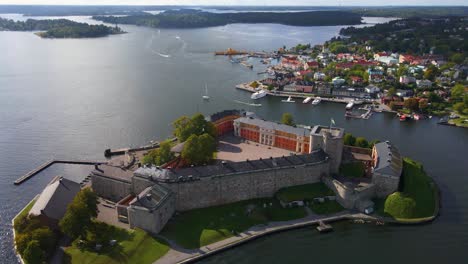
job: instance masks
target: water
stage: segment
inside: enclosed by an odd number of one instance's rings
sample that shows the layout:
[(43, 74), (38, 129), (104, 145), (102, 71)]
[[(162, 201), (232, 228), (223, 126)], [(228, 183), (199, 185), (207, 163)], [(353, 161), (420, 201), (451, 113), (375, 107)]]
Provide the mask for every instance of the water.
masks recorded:
[[(279, 120), (283, 112), (291, 112), (300, 124), (328, 124), (333, 117), (338, 125), (359, 136), (391, 140), (400, 147), (402, 153), (424, 162), (427, 171), (436, 179), (443, 191), (443, 215), (431, 225), (408, 227), (390, 227), (346, 226), (330, 235), (318, 236), (308, 229), (289, 232), (263, 239), (207, 260), (211, 263), (259, 262), (263, 263), (296, 262), (309, 262), (312, 252), (331, 252), (332, 248), (341, 250), (343, 254), (314, 254), (313, 258), (336, 261), (359, 256), (388, 262), (402, 256), (409, 260), (409, 253), (422, 262), (431, 263), (436, 260), (456, 260), (468, 254), (462, 249), (468, 247), (468, 195), (466, 191), (467, 130), (436, 125), (435, 120), (401, 123), (390, 115), (376, 114), (368, 120), (344, 120), (344, 104), (323, 103), (316, 108), (309, 105), (281, 103), (279, 98), (261, 98), (262, 107), (251, 107), (234, 101), (251, 102), (248, 93), (233, 88), (236, 84), (257, 79), (263, 66), (253, 59), (254, 71), (229, 62), (228, 58), (213, 56), (214, 51), (229, 48), (272, 51), (284, 45), (290, 47), (299, 43), (319, 44), (338, 34), (341, 27), (295, 27), (266, 24), (249, 25), (237, 24), (211, 28), (179, 30), (155, 29), (131, 26), (122, 26), (129, 33), (96, 39), (42, 39), (29, 32), (0, 32), (0, 150), (0, 255), (4, 264), (17, 262), (13, 252), (10, 222), (16, 213), (44, 188), (53, 176), (60, 175), (78, 180), (86, 176), (91, 168), (86, 166), (55, 165), (20, 186), (11, 184), (18, 177), (51, 158), (70, 159), (103, 159), (103, 149), (140, 145), (170, 136), (172, 121), (181, 115), (191, 115), (198, 111), (207, 114), (224, 109), (241, 108), (254, 111), (268, 119)], [(204, 102), (201, 97), (206, 83), (211, 101)], [(88, 17), (73, 17), (75, 21), (90, 22)], [(7, 16), (16, 19), (26, 19), (15, 14)]]

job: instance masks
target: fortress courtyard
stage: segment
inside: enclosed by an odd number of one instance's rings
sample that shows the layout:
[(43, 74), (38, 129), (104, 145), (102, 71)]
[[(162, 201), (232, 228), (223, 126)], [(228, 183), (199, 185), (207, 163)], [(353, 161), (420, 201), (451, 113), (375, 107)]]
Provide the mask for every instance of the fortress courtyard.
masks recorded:
[(265, 145), (243, 139), (235, 136), (231, 134), (232, 135), (224, 135), (219, 138), (219, 142), (217, 148), (217, 160), (231, 161), (234, 162), (249, 160), (266, 159), (272, 157), (276, 157), (289, 156), (294, 152), (287, 150)]

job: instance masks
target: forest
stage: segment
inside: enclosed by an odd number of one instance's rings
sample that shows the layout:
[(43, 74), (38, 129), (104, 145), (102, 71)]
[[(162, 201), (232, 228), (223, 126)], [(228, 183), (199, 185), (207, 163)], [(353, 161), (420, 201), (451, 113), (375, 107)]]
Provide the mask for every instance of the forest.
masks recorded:
[(220, 26), (235, 23), (272, 23), (297, 26), (320, 26), (343, 25), (354, 25), (361, 24), (361, 16), (355, 13), (339, 11), (324, 11), (302, 12), (289, 13), (267, 12), (217, 13), (213, 13), (190, 9), (183, 9), (181, 10), (169, 10), (159, 14), (154, 15), (148, 14), (141, 14), (125, 16), (93, 16), (94, 19), (108, 23), (117, 24), (127, 24), (163, 28), (195, 28), (216, 26)]
[(112, 27), (101, 25), (90, 25), (86, 23), (80, 23), (65, 19), (59, 19), (39, 20), (29, 19), (25, 21), (16, 21), (8, 19), (0, 18), (0, 31), (41, 31), (36, 34), (44, 38), (90, 38), (107, 36), (108, 35), (126, 33), (116, 26)]

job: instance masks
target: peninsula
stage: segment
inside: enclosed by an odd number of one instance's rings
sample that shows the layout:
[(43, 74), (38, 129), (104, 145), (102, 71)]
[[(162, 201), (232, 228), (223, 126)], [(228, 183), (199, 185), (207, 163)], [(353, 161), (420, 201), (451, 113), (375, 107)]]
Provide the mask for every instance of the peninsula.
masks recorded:
[(103, 37), (109, 35), (126, 33), (116, 26), (115, 27), (111, 27), (103, 25), (90, 25), (86, 23), (80, 23), (65, 19), (59, 19), (41, 20), (29, 19), (25, 21), (16, 21), (8, 19), (0, 18), (0, 31), (40, 31), (35, 34), (43, 38), (90, 38)]
[(135, 14), (127, 16), (93, 16), (93, 19), (108, 23), (119, 24), (128, 24), (161, 28), (197, 28), (204, 27), (221, 26), (234, 23), (273, 23), (296, 26), (322, 26), (345, 25), (354, 25), (361, 24), (361, 15), (343, 11), (317, 11), (289, 13), (267, 12), (251, 12), (229, 13), (214, 13), (191, 9), (183, 9), (181, 10), (168, 10), (162, 13), (154, 15), (150, 14)]
[(55, 178), (36, 199), (32, 202), (13, 220), (17, 250), (28, 264), (34, 257), (30, 248), (34, 246), (44, 261), (49, 258), (59, 238), (58, 234), (64, 234), (74, 240), (64, 251), (73, 264), (89, 258), (101, 263), (114, 263), (124, 254), (129, 263), (172, 263), (184, 261), (194, 261), (270, 233), (313, 225), (321, 232), (333, 228), (326, 223), (342, 220), (365, 221), (381, 225), (387, 223), (422, 223), (432, 221), (438, 214), (438, 189), (419, 164), (402, 156), (397, 147), (388, 141), (368, 143), (364, 138), (355, 138), (339, 127), (317, 125), (312, 127), (296, 126), (292, 117), (283, 117), (282, 123), (265, 120), (253, 113), (242, 110), (226, 110), (205, 117), (201, 114), (177, 119), (173, 124), (176, 138), (156, 144), (151, 149), (128, 151), (111, 159), (107, 164), (97, 165), (86, 180), (80, 184), (60, 177)]

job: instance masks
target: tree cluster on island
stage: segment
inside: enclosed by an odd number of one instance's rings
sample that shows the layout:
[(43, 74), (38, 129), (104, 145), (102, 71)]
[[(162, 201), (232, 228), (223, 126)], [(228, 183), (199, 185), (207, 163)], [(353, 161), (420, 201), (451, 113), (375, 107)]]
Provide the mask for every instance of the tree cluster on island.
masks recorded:
[(361, 16), (354, 13), (342, 11), (321, 11), (285, 13), (273, 12), (258, 12), (220, 13), (213, 13), (191, 9), (183, 9), (179, 10), (168, 10), (162, 13), (154, 15), (150, 14), (141, 14), (125, 16), (93, 16), (93, 19), (109, 23), (128, 24), (161, 28), (197, 28), (204, 27), (221, 26), (234, 23), (273, 23), (297, 26), (320, 26), (343, 25), (354, 25), (361, 24)]
[(29, 19), (25, 21), (16, 21), (8, 19), (0, 18), (0, 31), (41, 31), (37, 33), (37, 35), (44, 38), (93, 38), (116, 34), (126, 33), (116, 26), (112, 27), (101, 25), (92, 25), (85, 23), (81, 23), (65, 19), (55, 19), (41, 20)]

